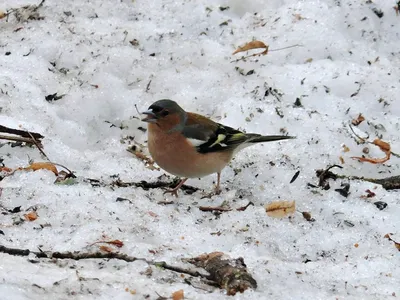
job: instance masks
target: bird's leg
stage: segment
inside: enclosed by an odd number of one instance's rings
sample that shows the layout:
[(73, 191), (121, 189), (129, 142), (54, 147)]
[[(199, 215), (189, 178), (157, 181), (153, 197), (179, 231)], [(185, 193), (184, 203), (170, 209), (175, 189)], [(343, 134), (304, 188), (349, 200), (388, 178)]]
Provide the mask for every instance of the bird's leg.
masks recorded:
[(178, 193), (177, 192), (181, 187), (188, 179), (189, 178), (183, 178), (180, 182), (175, 188), (165, 191), (163, 194), (165, 194), (169, 193), (175, 196), (176, 197), (178, 197)]
[(220, 180), (221, 172), (218, 172), (217, 175), (217, 183), (213, 192), (205, 194), (201, 197), (201, 199), (206, 198), (210, 198), (215, 195), (219, 195), (221, 193), (220, 184)]
[(215, 190), (215, 194), (218, 195), (221, 193), (220, 184), (220, 182), (221, 172), (218, 172), (217, 175), (217, 184)]

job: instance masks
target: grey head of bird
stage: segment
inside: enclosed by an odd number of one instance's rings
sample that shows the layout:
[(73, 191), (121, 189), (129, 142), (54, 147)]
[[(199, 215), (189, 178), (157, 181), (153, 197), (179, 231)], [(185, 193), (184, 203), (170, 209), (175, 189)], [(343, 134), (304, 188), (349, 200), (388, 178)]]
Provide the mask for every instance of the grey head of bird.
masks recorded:
[(147, 111), (141, 112), (147, 116), (141, 120), (150, 123), (154, 123), (158, 125), (158, 126), (169, 127), (168, 124), (172, 124), (177, 125), (173, 127), (174, 131), (178, 130), (182, 130), (187, 119), (187, 113), (174, 101), (167, 99), (162, 99), (157, 101), (150, 105)]

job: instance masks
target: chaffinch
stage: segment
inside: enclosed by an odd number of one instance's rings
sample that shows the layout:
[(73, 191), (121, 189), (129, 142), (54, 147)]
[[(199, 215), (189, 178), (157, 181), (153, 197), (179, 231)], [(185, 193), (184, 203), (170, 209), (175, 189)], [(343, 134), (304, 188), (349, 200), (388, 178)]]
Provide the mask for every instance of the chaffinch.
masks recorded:
[(178, 176), (182, 179), (178, 185), (174, 188), (165, 192), (177, 196), (177, 192), (188, 178), (197, 178), (212, 174), (217, 172), (217, 183), (215, 193), (220, 193), (220, 177), (222, 169), (227, 165), (235, 154), (240, 150), (244, 148), (258, 143), (282, 140), (296, 138), (291, 136), (283, 136), (279, 135), (263, 136), (259, 134), (245, 133), (215, 122), (202, 115), (184, 111), (175, 101), (164, 99), (155, 102), (143, 114), (147, 115), (142, 121), (148, 122), (148, 145), (149, 151), (154, 161), (163, 169), (169, 173)]

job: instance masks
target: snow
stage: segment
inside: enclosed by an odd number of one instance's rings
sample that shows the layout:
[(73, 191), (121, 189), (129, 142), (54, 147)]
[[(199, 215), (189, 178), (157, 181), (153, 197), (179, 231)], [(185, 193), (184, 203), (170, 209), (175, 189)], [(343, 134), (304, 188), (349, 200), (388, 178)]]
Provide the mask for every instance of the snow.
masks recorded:
[[(75, 171), (79, 182), (69, 186), (53, 184), (55, 177), (50, 171), (18, 172), (0, 182), (2, 212), (21, 205), (21, 213), (0, 215), (0, 244), (12, 248), (49, 251), (98, 251), (98, 240), (122, 240), (124, 245), (119, 252), (191, 269), (195, 268), (181, 260), (208, 252), (221, 251), (234, 258), (241, 256), (258, 284), (258, 289), (234, 296), (239, 299), (390, 299), (400, 296), (400, 271), (399, 252), (384, 235), (391, 232), (395, 240), (400, 241), (399, 194), (368, 182), (350, 181), (350, 195), (346, 198), (335, 191), (344, 180), (330, 181), (331, 190), (307, 188), (307, 183), (318, 184), (314, 171), (344, 160), (343, 169), (332, 169), (342, 174), (379, 178), (398, 175), (400, 167), (398, 158), (393, 156), (386, 164), (374, 165), (351, 160), (351, 156), (361, 156), (364, 145), (358, 145), (348, 125), (360, 112), (367, 118), (356, 130), (370, 135), (370, 142), (378, 137), (391, 144), (393, 152), (400, 153), (399, 120), (400, 111), (399, 92), (400, 64), (398, 42), (400, 33), (399, 18), (393, 8), (395, 1), (322, 0), (318, 1), (277, 0), (185, 1), (110, 1), (47, 0), (38, 12), (45, 19), (19, 22), (12, 16), (0, 20), (0, 125), (38, 132), (44, 135), (44, 150), (50, 159)], [(211, 192), (216, 175), (186, 182), (203, 190), (190, 195), (183, 194), (169, 206), (156, 203), (165, 199), (160, 189), (93, 187), (83, 178), (95, 178), (110, 184), (116, 174), (124, 182), (154, 181), (165, 172), (149, 170), (126, 150), (129, 145), (123, 138), (131, 135), (137, 143), (145, 144), (147, 137), (138, 127), (143, 126), (134, 105), (143, 112), (154, 100), (172, 98), (187, 110), (203, 114), (232, 127), (263, 134), (278, 134), (282, 128), (298, 139), (253, 146), (240, 152), (222, 174), (223, 194), (202, 200), (203, 192)], [(186, 299), (228, 299), (223, 290), (213, 289), (212, 293), (185, 283), (180, 274), (152, 267), (152, 276), (144, 274), (149, 266), (141, 261), (129, 263), (115, 260), (48, 260), (0, 254), (0, 299), (145, 299), (157, 299), (158, 294), (168, 297), (175, 291), (183, 288)], [(44, 161), (37, 149), (3, 144), (0, 153), (5, 165), (12, 168), (28, 166), (29, 160)], [(268, 55), (235, 62), (242, 54), (231, 55), (234, 50), (253, 39), (261, 40), (271, 46)], [(264, 205), (277, 200), (295, 200), (298, 212), (290, 218), (275, 219), (266, 215)], [(218, 216), (198, 210), (198, 206), (218, 206), (225, 200), (234, 208), (254, 202), (247, 210), (225, 212)], [(32, 206), (37, 208), (38, 220), (12, 225)], [(0, 1), (0, 11), (36, 3), (26, 0)], [(385, 156), (376, 146), (368, 145), (372, 158)], [(44, 97), (55, 93), (65, 97), (49, 103)], [(316, 222), (308, 222), (300, 215), (302, 211), (310, 212)], [(380, 211), (374, 204), (377, 200), (386, 202), (388, 207)], [(373, 199), (361, 199), (368, 189), (377, 194)], [(253, 75), (243, 76), (234, 67), (254, 71)], [(264, 95), (268, 88), (276, 89), (282, 96)], [(385, 14), (380, 18), (371, 10), (374, 6)], [(295, 182), (289, 183), (297, 169), (301, 174)], [(301, 99), (302, 107), (294, 107), (295, 98)], [(343, 144), (350, 148), (350, 152), (343, 152)], [(117, 202), (118, 196), (131, 201)], [(275, 51), (293, 45), (301, 46)], [(138, 45), (129, 43), (136, 38)]]

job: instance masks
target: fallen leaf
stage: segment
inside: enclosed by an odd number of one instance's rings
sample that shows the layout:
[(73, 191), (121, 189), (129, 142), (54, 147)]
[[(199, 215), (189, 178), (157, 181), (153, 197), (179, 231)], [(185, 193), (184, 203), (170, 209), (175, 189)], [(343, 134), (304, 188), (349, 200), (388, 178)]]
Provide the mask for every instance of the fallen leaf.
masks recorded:
[(35, 171), (39, 170), (44, 169), (52, 171), (55, 175), (58, 175), (58, 171), (55, 165), (49, 162), (35, 162), (37, 163), (33, 163), (29, 166), (25, 168), (22, 169), (27, 170), (31, 170)]
[(306, 19), (300, 15), (302, 14), (293, 14), (295, 21), (298, 21)]
[(101, 241), (97, 241), (91, 244), (92, 245), (98, 244), (100, 243), (104, 243), (116, 246), (116, 247), (120, 248), (124, 245), (122, 241), (118, 240), (105, 241), (104, 239), (104, 241), (100, 240)]
[(341, 151), (345, 152), (345, 153), (350, 151), (350, 148), (344, 144), (342, 146), (343, 150)]
[(394, 243), (394, 245), (397, 249), (398, 250), (400, 251), (400, 243), (397, 242), (392, 239), (389, 233), (384, 236), (384, 237), (388, 239)]
[(4, 166), (5, 167), (0, 167), (0, 172), (12, 172), (12, 169)]
[(255, 40), (257, 41), (252, 41), (248, 43), (241, 47), (239, 47), (231, 54), (234, 55), (238, 53), (247, 51), (255, 49), (265, 49), (263, 52), (257, 53), (249, 56), (264, 55), (268, 54), (268, 52), (269, 46), (262, 42)]
[(309, 58), (305, 60), (305, 63), (311, 63), (313, 60), (313, 58)]
[(105, 252), (112, 253), (113, 251), (114, 250), (110, 247), (106, 246), (102, 245), (104, 246), (100, 246), (99, 248), (100, 250)]
[(345, 162), (343, 157), (341, 155), (339, 158), (341, 164), (344, 164)]
[(173, 293), (172, 294), (172, 299), (175, 300), (180, 300), (184, 299), (184, 292), (181, 288), (181, 290), (176, 291)]
[(33, 221), (37, 219), (38, 217), (38, 213), (37, 215), (36, 211), (32, 211), (26, 214), (24, 214), (25, 219), (28, 221)]
[(277, 201), (266, 205), (265, 208), (266, 211), (268, 216), (272, 217), (281, 218), (294, 213), (295, 211), (295, 201)]
[(156, 218), (159, 216), (157, 214), (151, 211), (148, 211), (148, 214), (152, 217)]
[(114, 240), (110, 241), (106, 241), (105, 243), (114, 245), (115, 246), (119, 248), (120, 248), (124, 245), (122, 241), (118, 240)]
[(357, 118), (353, 119), (351, 123), (355, 126), (357, 126), (365, 120), (365, 117), (360, 113)]
[(371, 143), (379, 147), (386, 155), (384, 158), (375, 158), (355, 157), (351, 157), (352, 159), (356, 159), (362, 162), (368, 162), (374, 164), (383, 163), (389, 160), (390, 158), (391, 153), (391, 149), (390, 144), (383, 141), (379, 139), (376, 139)]
[(4, 11), (0, 11), (0, 19), (1, 19), (7, 16), (7, 15)]
[(362, 195), (360, 198), (364, 199), (369, 198), (375, 197), (376, 195), (375, 193), (368, 189), (365, 191), (367, 194), (368, 195)]

